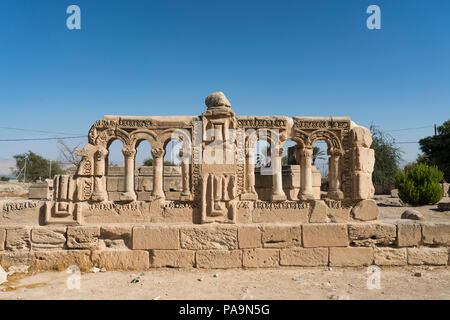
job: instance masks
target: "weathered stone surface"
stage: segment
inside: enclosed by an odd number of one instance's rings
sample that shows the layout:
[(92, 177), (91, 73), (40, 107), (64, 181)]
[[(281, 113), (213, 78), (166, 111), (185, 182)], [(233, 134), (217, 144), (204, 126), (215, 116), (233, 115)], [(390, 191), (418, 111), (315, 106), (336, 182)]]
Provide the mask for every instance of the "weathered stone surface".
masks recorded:
[(132, 227), (130, 226), (101, 226), (100, 231), (100, 238), (102, 239), (115, 240), (123, 240), (124, 244), (129, 248), (132, 248)]
[(279, 261), (280, 259), (279, 254), (279, 250), (275, 249), (263, 249), (257, 248), (259, 249), (250, 249), (244, 250), (243, 255), (243, 266), (251, 268), (254, 267), (274, 267), (279, 265)]
[(178, 268), (192, 268), (195, 264), (195, 251), (185, 250), (152, 250), (151, 255), (151, 266), (159, 268), (161, 267)]
[(8, 229), (6, 233), (6, 238), (5, 247), (7, 250), (16, 251), (26, 251), (30, 250), (31, 243), (30, 240), (30, 230), (27, 228), (18, 228), (16, 229)]
[(328, 265), (328, 248), (290, 248), (280, 250), (280, 265), (287, 266), (306, 266), (304, 267), (313, 266), (321, 266)]
[(301, 226), (286, 226), (280, 225), (278, 226), (264, 226), (262, 235), (263, 247), (268, 248), (283, 248), (293, 246), (301, 246)]
[(357, 171), (353, 176), (353, 183), (355, 187), (354, 190), (353, 198), (356, 199), (371, 199), (374, 195), (375, 189), (372, 182), (372, 174), (359, 171)]
[(406, 248), (374, 248), (374, 259), (375, 265), (384, 266), (401, 266), (407, 264), (407, 253)]
[(369, 129), (366, 128), (361, 126), (356, 126), (351, 129), (351, 130), (353, 141), (354, 146), (361, 147), (370, 148), (372, 141), (372, 136)]
[(348, 247), (344, 248), (330, 248), (330, 266), (367, 266), (373, 264), (374, 257), (373, 248), (357, 247)]
[(218, 249), (238, 249), (237, 227), (231, 226), (215, 226), (207, 225), (205, 226), (185, 227), (181, 229), (181, 246), (185, 249), (197, 250)]
[(450, 224), (433, 224), (422, 224), (422, 239), (425, 244), (436, 245), (446, 245), (446, 246), (450, 245)]
[(50, 228), (33, 228), (31, 232), (31, 239), (33, 243), (44, 244), (59, 245), (63, 245), (66, 241), (65, 232), (66, 234), (66, 227), (54, 227)]
[(218, 91), (220, 92), (215, 92), (207, 96), (205, 100), (205, 103), (208, 108), (226, 107), (230, 107), (231, 105), (227, 98), (226, 97), (223, 93), (223, 92)]
[(309, 214), (310, 208), (298, 209), (293, 210), (291, 209), (275, 209), (277, 210), (255, 208), (252, 213), (252, 219), (253, 223), (307, 223), (309, 219)]
[(242, 267), (242, 252), (239, 250), (200, 250), (196, 252), (196, 266), (200, 268), (238, 268)]
[(331, 222), (336, 223), (343, 223), (347, 222), (351, 220), (350, 213), (352, 208), (350, 207), (346, 208), (348, 207), (334, 208), (330, 207), (327, 211), (328, 220)]
[(398, 189), (392, 189), (391, 192), (391, 194), (390, 194), (392, 198), (397, 198), (399, 197), (399, 193)]
[(69, 248), (84, 249), (94, 249), (98, 248), (99, 241), (98, 237), (100, 236), (100, 231), (99, 227), (93, 227), (78, 226), (76, 227), (68, 227), (67, 232), (67, 245)]
[(355, 170), (360, 171), (371, 174), (373, 171), (375, 161), (375, 157), (374, 150), (369, 148), (363, 147), (357, 147), (353, 149), (356, 154), (355, 161)]
[(32, 253), (29, 252), (19, 251), (10, 252), (6, 251), (2, 251), (4, 252), (0, 252), (0, 264), (6, 271), (9, 267), (19, 265), (25, 265), (30, 266), (33, 262), (33, 257)]
[(384, 245), (390, 245), (394, 243), (396, 239), (396, 234), (397, 232), (396, 225), (384, 223), (380, 223), (353, 223), (348, 225), (348, 229), (350, 241), (352, 245), (359, 246), (370, 246), (379, 244)]
[(348, 246), (348, 241), (347, 224), (337, 224), (316, 224), (304, 225), (302, 226), (303, 242), (303, 247), (323, 247), (344, 246)]
[(401, 218), (401, 219), (418, 220), (424, 220), (424, 217), (419, 211), (411, 209), (407, 209), (402, 213)]
[(252, 248), (258, 248), (262, 246), (262, 236), (261, 229), (257, 226), (239, 226), (238, 229), (238, 242), (239, 248), (243, 249)]
[(327, 212), (328, 208), (327, 204), (322, 200), (315, 200), (312, 207), (311, 212), (309, 223), (323, 223), (328, 222)]
[(130, 226), (120, 226), (117, 225), (113, 226), (101, 226), (100, 230), (100, 234), (101, 238), (106, 239), (118, 239), (131, 238), (132, 232), (132, 227)]
[(108, 251), (94, 252), (92, 254), (92, 262), (96, 267), (101, 268), (105, 268), (108, 270), (145, 270), (149, 268), (149, 255), (148, 251), (136, 250), (106, 250)]
[(6, 230), (4, 229), (0, 229), (0, 251), (5, 249), (5, 244), (6, 234)]
[(370, 199), (371, 200), (363, 200), (359, 202), (353, 207), (352, 212), (353, 218), (359, 220), (366, 221), (375, 220), (378, 218), (379, 212), (378, 208), (375, 201)]
[(450, 211), (450, 202), (439, 202), (438, 205), (438, 209), (441, 211)]
[(90, 250), (59, 250), (61, 251), (37, 252), (34, 253), (34, 261), (33, 268), (40, 270), (54, 270), (61, 271), (65, 270), (71, 266), (76, 266), (82, 271), (88, 271), (92, 266), (90, 259)]
[(421, 228), (420, 224), (414, 223), (399, 223), (397, 226), (397, 246), (401, 247), (418, 246), (421, 240)]
[(133, 227), (133, 236), (132, 245), (133, 249), (180, 249), (180, 242), (179, 229), (178, 227), (158, 226), (148, 226), (144, 227)]
[(408, 260), (408, 264), (415, 265), (447, 265), (448, 261), (448, 248), (436, 248), (420, 247), (418, 248), (407, 248)]

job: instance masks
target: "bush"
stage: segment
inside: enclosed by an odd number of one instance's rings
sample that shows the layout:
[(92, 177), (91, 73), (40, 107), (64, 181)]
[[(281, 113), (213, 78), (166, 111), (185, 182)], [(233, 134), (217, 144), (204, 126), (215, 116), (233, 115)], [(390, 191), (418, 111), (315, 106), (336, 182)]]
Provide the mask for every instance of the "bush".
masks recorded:
[(371, 125), (370, 130), (372, 134), (373, 141), (371, 147), (375, 153), (375, 159), (374, 170), (372, 176), (372, 180), (374, 184), (390, 184), (394, 182), (396, 172), (399, 170), (399, 164), (401, 160), (401, 152), (400, 148), (396, 147), (394, 139), (390, 135), (383, 132), (373, 125)]
[(429, 166), (423, 163), (419, 163), (411, 166), (403, 171), (399, 171), (396, 176), (395, 183), (397, 189), (398, 187), (399, 196), (402, 201), (415, 206), (437, 203), (443, 196), (443, 191), (441, 188), (440, 183), (443, 179), (443, 173), (435, 166)]

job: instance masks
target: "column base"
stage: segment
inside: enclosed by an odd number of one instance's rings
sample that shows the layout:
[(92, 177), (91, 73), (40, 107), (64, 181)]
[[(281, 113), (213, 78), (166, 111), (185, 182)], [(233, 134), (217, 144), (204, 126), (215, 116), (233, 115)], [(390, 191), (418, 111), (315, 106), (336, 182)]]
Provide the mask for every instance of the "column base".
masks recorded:
[(241, 200), (251, 200), (255, 201), (258, 200), (258, 196), (257, 193), (243, 193), (245, 194), (241, 194), (240, 199)]
[(153, 194), (150, 196), (150, 200), (165, 200), (165, 194)]
[(181, 193), (180, 196), (180, 201), (191, 201), (192, 199), (192, 195), (190, 193), (186, 193), (186, 194)]
[(97, 202), (99, 202), (106, 201), (108, 197), (106, 192), (94, 192), (92, 195), (91, 200)]
[(286, 201), (286, 199), (287, 199), (285, 194), (271, 194), (270, 198), (272, 202), (273, 201)]
[(305, 193), (301, 193), (298, 195), (298, 199), (301, 200), (314, 200), (314, 195), (312, 194)]
[(344, 197), (344, 195), (342, 191), (338, 190), (334, 191), (328, 191), (327, 196), (327, 198), (333, 199), (337, 200), (345, 198)]
[(135, 194), (128, 192), (126, 192), (121, 194), (119, 200), (120, 198), (120, 202), (121, 201), (129, 202), (136, 201), (136, 196)]

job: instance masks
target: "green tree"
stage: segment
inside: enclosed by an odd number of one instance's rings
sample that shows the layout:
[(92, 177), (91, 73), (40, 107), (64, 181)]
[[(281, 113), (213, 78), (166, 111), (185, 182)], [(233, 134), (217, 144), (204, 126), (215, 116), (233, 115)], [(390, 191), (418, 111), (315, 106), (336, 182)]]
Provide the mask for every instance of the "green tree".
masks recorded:
[(375, 152), (375, 159), (374, 170), (372, 176), (373, 183), (394, 183), (396, 174), (399, 169), (399, 164), (401, 160), (401, 152), (400, 148), (396, 147), (394, 139), (390, 136), (384, 133), (372, 124), (370, 130), (372, 134), (373, 141), (371, 147)]
[(19, 178), (23, 181), (25, 177), (27, 182), (33, 182), (39, 179), (44, 179), (50, 177), (50, 167), (51, 167), (51, 179), (56, 175), (65, 173), (58, 162), (51, 162), (51, 166), (50, 165), (50, 161), (36, 154), (29, 150), (27, 153), (15, 155), (14, 157), (16, 161), (16, 169), (14, 173), (17, 175), (21, 174)]
[[(143, 163), (143, 166), (152, 166), (153, 164), (153, 159), (151, 158), (147, 158), (149, 159), (145, 159)], [(172, 162), (168, 161), (164, 161), (164, 165), (167, 166), (171, 166), (173, 165)]]
[(326, 155), (325, 152), (318, 147), (314, 146), (313, 148), (312, 161), (312, 165), (315, 165), (316, 160), (324, 160), (326, 159)]
[(442, 198), (443, 194), (440, 184), (443, 178), (443, 173), (435, 166), (429, 166), (423, 163), (416, 163), (408, 167), (403, 171), (399, 170), (396, 176), (395, 185), (399, 192), (399, 196), (402, 201), (415, 206), (419, 205), (434, 204), (438, 202)]
[(446, 120), (442, 125), (437, 128), (437, 135), (424, 138), (419, 140), (420, 148), (423, 153), (422, 157), (422, 161), (430, 164), (435, 165), (444, 173), (444, 178), (446, 181), (450, 181), (450, 120)]

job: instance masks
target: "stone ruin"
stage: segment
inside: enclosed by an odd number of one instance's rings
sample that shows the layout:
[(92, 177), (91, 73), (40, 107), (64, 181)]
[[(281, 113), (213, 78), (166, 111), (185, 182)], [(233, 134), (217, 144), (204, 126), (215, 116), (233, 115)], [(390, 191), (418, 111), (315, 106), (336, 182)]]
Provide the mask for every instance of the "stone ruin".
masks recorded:
[[(374, 153), (370, 131), (343, 117), (236, 116), (224, 94), (217, 91), (206, 98), (206, 110), (199, 116), (106, 116), (94, 123), (89, 132), (89, 142), (80, 152), (82, 159), (74, 174), (56, 176), (51, 187), (53, 194), (44, 201), (0, 202), (0, 263), (4, 268), (19, 263), (41, 270), (63, 269), (75, 264), (84, 271), (92, 267), (125, 270), (144, 270), (152, 267), (199, 268), (234, 268), (296, 266), (340, 266), (448, 264), (450, 237), (450, 224), (432, 224), (419, 221), (408, 221), (377, 222), (379, 211), (373, 198), (374, 190), (371, 179), (374, 163)], [(313, 144), (320, 140), (327, 144), (328, 158), (328, 187), (326, 192), (320, 190), (321, 176), (312, 164)], [(153, 166), (135, 168), (135, 155), (140, 142), (150, 141)], [(163, 160), (167, 144), (174, 139), (180, 143), (179, 166), (165, 169)], [(114, 140), (120, 140), (123, 146), (124, 168), (113, 168), (108, 165), (109, 147)], [(255, 146), (261, 140), (270, 143), (270, 162), (261, 165), (255, 162)], [(289, 165), (282, 166), (282, 155), (288, 139), (296, 144), (288, 150)]]
[[(374, 201), (370, 200), (374, 192), (371, 178), (374, 162), (374, 151), (369, 148), (372, 140), (369, 130), (354, 123), (347, 117), (328, 118), (269, 116), (236, 116), (223, 93), (214, 93), (206, 98), (207, 108), (201, 116), (159, 117), (106, 116), (94, 124), (89, 132), (89, 142), (80, 153), (82, 160), (75, 175), (58, 175), (54, 181), (54, 194), (53, 201), (46, 203), (45, 223), (86, 224), (96, 223), (177, 222), (207, 223), (211, 222), (234, 223), (281, 222), (322, 222), (363, 221), (377, 219), (378, 211)], [(177, 199), (167, 197), (163, 186), (164, 158), (166, 145), (173, 139), (179, 140), (182, 145), (181, 166), (178, 171), (182, 185)], [(313, 185), (313, 169), (311, 163), (313, 144), (319, 140), (325, 141), (328, 147), (329, 163), (329, 188), (325, 197), (320, 196), (320, 184)], [(114, 140), (121, 140), (125, 165), (123, 175), (125, 190), (119, 194), (108, 187), (111, 181), (108, 164), (108, 148)], [(144, 191), (136, 186), (135, 157), (138, 146), (144, 139), (150, 142), (154, 162), (150, 176), (152, 180)], [(290, 185), (283, 189), (282, 153), (284, 144), (289, 139), (296, 143), (294, 156), (300, 165), (288, 175)], [(271, 168), (257, 168), (259, 183), (255, 184), (255, 145), (262, 138), (271, 144)], [(256, 187), (267, 190), (258, 194)]]

